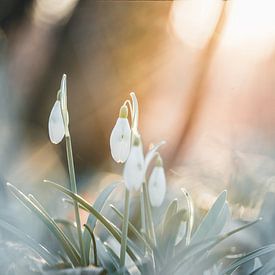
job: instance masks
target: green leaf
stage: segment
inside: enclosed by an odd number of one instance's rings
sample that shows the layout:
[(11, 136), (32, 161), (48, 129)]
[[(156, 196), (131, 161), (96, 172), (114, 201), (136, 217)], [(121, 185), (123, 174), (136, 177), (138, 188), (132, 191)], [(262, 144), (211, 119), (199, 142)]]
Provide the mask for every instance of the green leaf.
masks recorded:
[(105, 269), (108, 271), (108, 274), (113, 274), (117, 269), (116, 265), (114, 263), (112, 258), (111, 258), (107, 249), (100, 239), (98, 238), (96, 238), (96, 244), (97, 248), (98, 256), (100, 263), (103, 267)]
[(54, 255), (50, 252), (43, 246), (38, 242), (34, 240), (29, 236), (22, 231), (17, 229), (16, 227), (8, 223), (3, 220), (0, 220), (0, 227), (11, 233), (19, 239), (25, 244), (31, 248), (45, 260), (49, 265), (53, 265), (57, 264), (56, 256)]
[(178, 207), (178, 201), (179, 200), (175, 199), (168, 205), (170, 206), (168, 206), (163, 219), (160, 225), (161, 229), (160, 227), (162, 233), (160, 234), (163, 234), (163, 232), (167, 226), (168, 224), (169, 219), (174, 215), (177, 213)]
[(210, 237), (208, 232), (211, 232), (213, 225), (217, 225), (220, 221), (218, 220), (226, 201), (226, 196), (227, 192), (223, 191), (218, 197), (215, 202), (211, 209), (208, 212), (194, 234), (191, 239), (191, 244), (197, 243), (201, 241)]
[[(151, 248), (149, 243), (147, 241), (139, 232), (131, 222), (129, 220), (129, 229), (136, 237), (138, 239), (149, 249), (151, 250), (153, 248)], [(123, 215), (115, 206), (111, 205), (110, 204), (111, 209), (115, 212), (122, 222), (123, 218)]]
[[(84, 224), (85, 227), (90, 235), (93, 245), (93, 249), (94, 261), (94, 265), (97, 266), (98, 264), (97, 257), (97, 253), (96, 240), (95, 235), (92, 229), (88, 224)], [(87, 260), (87, 262), (90, 262), (90, 256)]]
[(218, 217), (210, 230), (207, 235), (208, 238), (213, 237), (219, 234), (220, 234), (228, 220), (229, 220), (230, 216), (230, 211), (227, 202), (226, 202), (223, 207)]
[(160, 146), (161, 146), (166, 143), (164, 142), (166, 141), (162, 141), (152, 147), (148, 152), (145, 157), (144, 169), (144, 173), (145, 175), (147, 170), (149, 166), (149, 165), (156, 155), (156, 153)]
[[(236, 269), (243, 264), (257, 257), (259, 257), (265, 254), (275, 251), (275, 244), (270, 244), (272, 245), (265, 246), (255, 250), (240, 258), (229, 265), (226, 269), (222, 271), (221, 275), (226, 274), (230, 274)], [(268, 273), (264, 273), (260, 272), (260, 274), (266, 274)]]
[(188, 218), (186, 234), (185, 244), (188, 245), (190, 244), (191, 237), (194, 221), (194, 208), (192, 199), (188, 192), (183, 188), (181, 188), (181, 190), (183, 193), (185, 197), (187, 203), (188, 211)]
[(18, 189), (16, 187), (9, 183), (7, 183), (7, 187), (12, 194), (28, 209), (40, 219), (48, 228), (52, 233), (60, 242), (72, 263), (75, 266), (79, 265), (80, 259), (79, 255), (68, 239), (53, 220), (52, 220), (46, 212), (41, 209), (33, 202)]
[[(257, 273), (260, 269), (264, 268), (264, 267), (261, 262), (259, 258), (257, 256), (254, 260), (254, 263), (252, 271), (248, 274), (250, 275), (254, 275), (257, 274)], [(265, 265), (268, 264), (267, 262)], [(274, 261), (275, 260), (271, 261), (274, 262)]]
[(179, 230), (182, 220), (184, 215), (186, 215), (186, 210), (180, 210), (180, 211), (175, 214), (176, 215), (171, 216), (168, 219), (162, 235), (159, 241), (159, 248), (161, 253), (163, 254), (165, 259), (167, 259), (171, 258), (174, 254), (175, 243)]
[[(105, 188), (99, 195), (93, 205), (94, 209), (95, 209), (100, 213), (105, 203), (113, 191), (117, 186), (117, 183), (113, 183)], [(86, 228), (85, 227), (83, 234), (83, 241), (85, 245), (85, 255), (86, 261), (88, 261), (90, 252), (91, 240), (91, 236), (88, 232)], [(93, 214), (89, 214), (86, 224), (88, 224), (91, 230), (93, 231), (96, 225), (97, 218)]]
[[(95, 216), (102, 224), (113, 236), (120, 244), (121, 242), (121, 234), (115, 225), (102, 215), (92, 206), (85, 200), (81, 197), (62, 186), (53, 182), (45, 180), (44, 182), (55, 188), (59, 190), (70, 197), (81, 205), (89, 212)], [(126, 250), (127, 252), (134, 262), (138, 264), (139, 260), (127, 244), (127, 248)]]
[(111, 259), (113, 263), (116, 268), (116, 270), (119, 270), (120, 268), (120, 260), (118, 256), (107, 242), (104, 242), (104, 245), (108, 253), (109, 258)]
[(257, 220), (249, 223), (245, 225), (235, 229), (223, 235), (204, 240), (197, 243), (191, 244), (180, 251), (174, 256), (176, 257), (171, 258), (169, 262), (164, 268), (161, 272), (160, 274), (169, 274), (166, 272), (169, 272), (173, 274), (177, 271), (177, 269), (184, 265), (189, 260), (193, 257), (195, 258), (202, 253), (205, 253), (227, 238), (236, 233), (244, 229), (253, 225), (259, 221), (260, 219)]
[(75, 247), (79, 248), (79, 244), (77, 238), (77, 232), (76, 223), (72, 222), (72, 221), (60, 218), (56, 218), (54, 219), (53, 219), (56, 224), (59, 224), (63, 226), (63, 230), (65, 234), (70, 240)]

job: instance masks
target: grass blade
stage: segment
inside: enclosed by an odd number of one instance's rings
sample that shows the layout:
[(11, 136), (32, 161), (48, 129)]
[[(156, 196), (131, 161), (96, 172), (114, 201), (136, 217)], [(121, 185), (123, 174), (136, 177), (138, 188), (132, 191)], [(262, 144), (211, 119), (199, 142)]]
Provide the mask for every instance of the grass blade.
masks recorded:
[(218, 197), (213, 205), (206, 215), (194, 234), (191, 239), (191, 243), (197, 243), (203, 240), (204, 239), (211, 237), (208, 235), (212, 228), (216, 223), (223, 208), (226, 201), (226, 191), (223, 191)]
[[(109, 197), (115, 188), (117, 187), (117, 183), (113, 183), (105, 188), (100, 194), (93, 205), (94, 209), (95, 209), (100, 213), (106, 201)], [(89, 258), (91, 242), (91, 235), (88, 233), (87, 228), (85, 228), (83, 234), (83, 241), (85, 245), (85, 256), (87, 263), (89, 259)], [(86, 224), (89, 225), (90, 229), (93, 231), (96, 225), (96, 223), (97, 219), (95, 215), (90, 214), (88, 217)]]
[(9, 223), (5, 222), (4, 220), (0, 220), (0, 227), (1, 227), (5, 230), (11, 233), (19, 239), (25, 244), (31, 248), (45, 260), (49, 265), (53, 265), (57, 264), (56, 256), (54, 255), (50, 252), (43, 246), (41, 244), (34, 240), (29, 236), (22, 231), (19, 230), (14, 226)]
[(7, 187), (12, 194), (27, 208), (39, 218), (48, 228), (60, 242), (72, 263), (75, 266), (79, 265), (80, 258), (77, 252), (64, 234), (52, 219), (47, 215), (36, 205), (26, 196), (18, 189), (14, 186), (9, 183), (7, 183)]
[[(275, 251), (275, 244), (270, 244), (272, 245), (265, 246), (251, 252), (230, 264), (226, 269), (222, 271), (221, 275), (227, 274), (231, 274), (234, 270), (243, 264), (257, 257), (259, 257), (265, 254)], [(267, 274), (265, 273), (261, 273), (260, 271), (260, 274)]]
[[(94, 265), (96, 266), (98, 265), (97, 258), (97, 250), (95, 236), (92, 229), (88, 224), (84, 224), (85, 229), (86, 228), (89, 233), (90, 234), (93, 245), (94, 257)], [(90, 259), (88, 258), (87, 258), (88, 260)]]
[(186, 234), (185, 244), (188, 245), (190, 244), (191, 236), (194, 223), (194, 208), (192, 199), (188, 192), (185, 189), (181, 188), (181, 190), (183, 193), (185, 197), (187, 202), (188, 212), (188, 218)]
[[(138, 239), (146, 246), (147, 246), (147, 248), (151, 250), (152, 249), (147, 241), (139, 232), (131, 222), (129, 222), (129, 230), (132, 231), (132, 232), (136, 237)], [(110, 204), (111, 209), (115, 212), (120, 219), (121, 220), (123, 220), (123, 215), (115, 206), (111, 205)]]
[(235, 229), (223, 235), (204, 240), (197, 243), (191, 244), (187, 247), (186, 247), (179, 252), (178, 252), (176, 256), (171, 259), (170, 258), (169, 264), (167, 264), (161, 272), (162, 275), (170, 273), (174, 274), (178, 268), (186, 263), (187, 261), (201, 253), (206, 252), (211, 249), (224, 240), (234, 234), (244, 229), (253, 225), (261, 220), (262, 219), (257, 220), (249, 223), (245, 225)]
[[(119, 231), (114, 224), (113, 224), (106, 218), (102, 215), (92, 206), (85, 200), (83, 198), (60, 185), (50, 181), (44, 180), (44, 182), (57, 189), (62, 192), (76, 201), (81, 205), (89, 212), (95, 216), (102, 224), (113, 236), (120, 244), (121, 242), (121, 235)], [(129, 255), (135, 263), (139, 264), (139, 260), (129, 247), (128, 245), (126, 250)]]

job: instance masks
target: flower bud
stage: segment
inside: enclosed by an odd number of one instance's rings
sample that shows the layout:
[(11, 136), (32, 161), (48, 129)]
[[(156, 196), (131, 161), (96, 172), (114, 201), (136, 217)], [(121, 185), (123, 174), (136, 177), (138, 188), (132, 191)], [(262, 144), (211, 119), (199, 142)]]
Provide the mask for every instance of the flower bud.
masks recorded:
[(65, 134), (65, 130), (64, 125), (61, 108), (61, 104), (59, 100), (56, 100), (56, 101), (52, 109), (49, 117), (48, 126), (49, 136), (52, 143), (57, 144), (61, 142)]
[(134, 137), (133, 144), (131, 148), (129, 156), (125, 164), (123, 175), (124, 177), (126, 188), (129, 190), (139, 190), (141, 186), (144, 179), (144, 158), (142, 145), (140, 141), (140, 138), (136, 137)]
[(121, 162), (122, 163), (126, 161), (128, 157), (130, 151), (131, 143), (131, 130), (128, 119), (127, 120), (128, 114), (128, 109), (126, 105), (123, 105), (120, 110), (119, 117), (112, 131), (110, 138), (110, 143), (111, 153), (114, 160), (119, 163)]
[(164, 170), (161, 157), (158, 157), (158, 158), (156, 162), (156, 166), (154, 167), (149, 179), (148, 188), (149, 196), (151, 204), (154, 207), (159, 207), (162, 203), (164, 199), (166, 191), (166, 179)]

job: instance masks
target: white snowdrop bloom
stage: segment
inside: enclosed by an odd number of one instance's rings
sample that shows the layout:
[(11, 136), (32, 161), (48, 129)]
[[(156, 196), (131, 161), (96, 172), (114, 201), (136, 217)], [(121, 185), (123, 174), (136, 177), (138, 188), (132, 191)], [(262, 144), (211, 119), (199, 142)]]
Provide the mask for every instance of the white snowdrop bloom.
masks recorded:
[(61, 108), (61, 104), (59, 100), (56, 100), (56, 101), (52, 109), (49, 117), (48, 126), (49, 136), (52, 143), (57, 144), (61, 142), (65, 134), (65, 130), (64, 125)]
[(127, 159), (130, 151), (131, 145), (131, 130), (128, 119), (127, 120), (128, 114), (128, 109), (126, 105), (123, 105), (120, 110), (119, 117), (112, 131), (110, 138), (110, 143), (111, 153), (114, 160), (119, 163), (124, 163)]
[(139, 138), (135, 137), (134, 140), (133, 144), (131, 148), (129, 156), (125, 164), (123, 175), (125, 182), (126, 187), (129, 191), (135, 189), (135, 190), (139, 190), (141, 186), (144, 179), (144, 158), (142, 145)]
[(164, 169), (162, 163), (162, 161), (160, 157), (158, 157), (157, 163), (155, 167), (154, 167), (149, 179), (148, 188), (149, 196), (151, 204), (154, 207), (159, 207), (162, 203), (164, 199), (166, 191), (166, 179)]

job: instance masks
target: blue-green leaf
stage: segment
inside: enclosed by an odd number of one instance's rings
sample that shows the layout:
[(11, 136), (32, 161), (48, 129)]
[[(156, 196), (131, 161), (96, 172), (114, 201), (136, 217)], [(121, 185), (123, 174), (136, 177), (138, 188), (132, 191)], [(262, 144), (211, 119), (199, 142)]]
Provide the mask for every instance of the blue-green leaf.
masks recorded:
[[(95, 209), (100, 213), (106, 201), (113, 191), (117, 186), (117, 183), (113, 183), (105, 188), (99, 195), (93, 205), (94, 209)], [(83, 239), (85, 250), (85, 257), (87, 261), (89, 258), (91, 243), (91, 236), (85, 227), (83, 234)], [(89, 214), (86, 224), (88, 224), (91, 230), (93, 231), (95, 227), (97, 219), (95, 215)]]
[(219, 220), (220, 215), (223, 210), (226, 200), (226, 196), (227, 192), (223, 191), (218, 197), (212, 207), (208, 212), (194, 234), (191, 239), (191, 244), (197, 243), (203, 240), (204, 239), (209, 238), (209, 232), (211, 232), (213, 226), (219, 226), (220, 221)]

